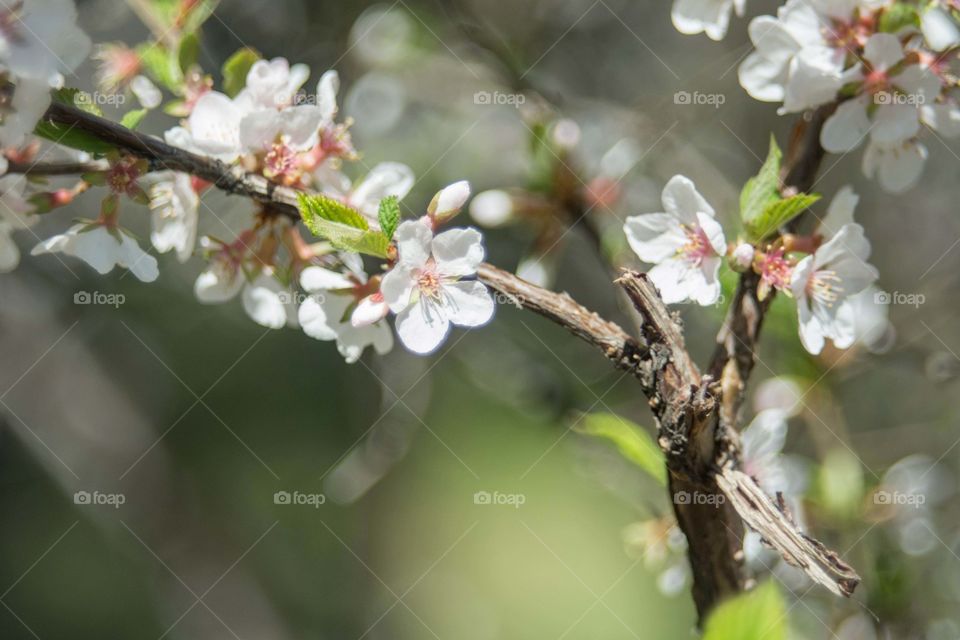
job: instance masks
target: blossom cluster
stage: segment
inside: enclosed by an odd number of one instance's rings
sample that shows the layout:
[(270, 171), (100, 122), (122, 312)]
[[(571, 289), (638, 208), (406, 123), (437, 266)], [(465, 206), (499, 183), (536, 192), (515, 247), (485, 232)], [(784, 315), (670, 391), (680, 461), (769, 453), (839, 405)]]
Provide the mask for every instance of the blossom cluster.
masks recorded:
[(721, 296), (720, 270), (725, 258), (736, 271), (753, 270), (759, 277), (758, 294), (763, 299), (774, 289), (796, 300), (801, 342), (810, 353), (820, 354), (828, 338), (838, 348), (850, 348), (859, 336), (857, 318), (857, 294), (863, 294), (878, 278), (878, 271), (868, 263), (870, 248), (862, 226), (852, 220), (858, 198), (848, 186), (842, 189), (834, 199), (815, 233), (807, 238), (784, 234), (771, 242), (729, 243), (713, 209), (687, 177), (677, 175), (668, 182), (662, 193), (663, 212), (643, 214), (627, 218), (624, 229), (629, 245), (641, 260), (655, 265), (647, 274), (668, 304), (691, 301), (701, 305), (715, 304)]
[[(781, 103), (779, 114), (794, 113), (838, 102), (838, 106), (825, 122), (819, 142), (830, 153), (846, 153), (866, 144), (861, 167), (866, 177), (875, 178), (886, 191), (901, 193), (915, 185), (921, 174), (928, 152), (921, 139), (924, 127), (945, 138), (960, 135), (960, 112), (955, 93), (957, 82), (949, 62), (960, 42), (955, 3), (912, 3), (889, 0), (789, 0), (772, 16), (758, 16), (749, 23), (749, 34), (755, 49), (739, 67), (739, 82), (751, 96), (761, 101)], [(705, 32), (716, 40), (724, 35), (732, 6), (742, 13), (742, 3), (731, 0), (675, 0), (673, 21), (683, 33)]]
[[(261, 59), (247, 49), (237, 53), (234, 68), (244, 71), (230, 88), (225, 72), (222, 92), (195, 61), (184, 63), (176, 78), (167, 77), (168, 57), (156, 62), (158, 43), (131, 49), (121, 44), (100, 45), (94, 57), (100, 64), (97, 78), (101, 91), (134, 93), (144, 109), (125, 115), (124, 124), (134, 127), (146, 110), (160, 107), (164, 97), (151, 75), (174, 95), (162, 110), (183, 119), (163, 135), (168, 144), (262, 176), (271, 182), (327, 198), (360, 218), (363, 225), (389, 242), (389, 249), (374, 255), (383, 261), (373, 275), (366, 274), (363, 255), (321, 235), (321, 242), (308, 243), (296, 221), (263, 205), (253, 213), (249, 225), (225, 240), (199, 233), (200, 212), (209, 183), (185, 173), (160, 169), (113, 149), (100, 154), (107, 167), (85, 174), (76, 186), (43, 193), (18, 174), (0, 176), (0, 271), (10, 271), (20, 262), (20, 252), (10, 233), (34, 224), (39, 214), (64, 205), (93, 185), (106, 188), (97, 218), (83, 220), (35, 245), (33, 255), (56, 253), (80, 259), (103, 275), (120, 266), (145, 283), (159, 278), (158, 262), (121, 223), (121, 204), (125, 199), (150, 208), (150, 242), (158, 253), (172, 252), (181, 263), (200, 253), (206, 262), (193, 287), (199, 302), (219, 305), (239, 297), (249, 318), (267, 328), (298, 327), (314, 339), (334, 341), (347, 362), (355, 362), (370, 345), (381, 355), (393, 347), (393, 331), (385, 319), (395, 313), (397, 334), (407, 349), (424, 355), (439, 347), (453, 325), (476, 326), (489, 322), (494, 310), (493, 297), (474, 276), (485, 255), (482, 237), (475, 229), (440, 230), (465, 206), (471, 192), (467, 182), (458, 182), (440, 191), (420, 219), (400, 221), (398, 203), (415, 185), (414, 171), (402, 163), (382, 162), (352, 181), (344, 165), (360, 161), (350, 135), (350, 121), (338, 121), (339, 75), (331, 70), (321, 76), (312, 95), (302, 90), (311, 73), (305, 64), (290, 64), (285, 58)], [(26, 0), (0, 13), (0, 66), (13, 98), (0, 124), (3, 157), (31, 163), (38, 155), (38, 143), (29, 137), (51, 101), (50, 88), (61, 89), (64, 77), (91, 53), (91, 41), (76, 25), (76, 12), (71, 0)], [(194, 3), (184, 3), (169, 32), (181, 45), (164, 53), (182, 63), (190, 52), (189, 12), (198, 10)], [(67, 89), (57, 97), (87, 109), (96, 109), (86, 94)], [(385, 201), (398, 208), (387, 237), (378, 214)], [(91, 156), (77, 153), (70, 159), (87, 161)]]

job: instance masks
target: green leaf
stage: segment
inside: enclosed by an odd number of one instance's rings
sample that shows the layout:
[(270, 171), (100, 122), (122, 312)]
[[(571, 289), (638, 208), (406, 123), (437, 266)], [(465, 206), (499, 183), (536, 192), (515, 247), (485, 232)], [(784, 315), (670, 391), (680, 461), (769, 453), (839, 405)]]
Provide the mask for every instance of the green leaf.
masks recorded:
[(308, 195), (302, 194), (300, 198), (301, 213), (306, 208), (312, 216), (363, 230), (369, 229), (369, 224), (360, 212), (337, 200), (323, 195)]
[(887, 33), (897, 33), (905, 28), (921, 28), (921, 17), (916, 7), (903, 2), (898, 2), (891, 5), (884, 10), (879, 19), (878, 25), (879, 31)]
[(760, 215), (745, 223), (745, 227), (750, 240), (756, 242), (764, 239), (804, 211), (821, 198), (820, 194), (797, 194), (785, 199), (780, 199), (768, 204)]
[(255, 50), (248, 47), (244, 47), (235, 52), (224, 64), (222, 68), (223, 86), (224, 93), (231, 97), (236, 96), (245, 86), (248, 73), (253, 64), (261, 58), (260, 54)]
[(612, 413), (599, 412), (584, 416), (580, 425), (576, 430), (584, 434), (605, 439), (613, 443), (624, 457), (644, 470), (662, 485), (666, 486), (667, 476), (665, 459), (662, 452), (647, 432), (635, 424)]
[(184, 75), (196, 64), (199, 58), (200, 50), (200, 41), (199, 36), (195, 31), (184, 35), (180, 41), (178, 49), (178, 64), (181, 71)]
[(783, 598), (779, 590), (771, 580), (749, 592), (732, 598), (719, 605), (707, 619), (702, 640), (785, 640), (787, 632), (786, 610)]
[(89, 93), (75, 88), (61, 88), (52, 92), (52, 100), (62, 104), (73, 106), (93, 115), (103, 116), (102, 111)]
[(768, 205), (780, 198), (779, 189), (779, 176), (781, 159), (782, 155), (775, 139), (771, 136), (769, 153), (758, 175), (747, 181), (741, 193), (740, 200), (741, 218), (745, 225), (749, 223), (762, 214)]
[(397, 196), (387, 196), (380, 201), (378, 213), (378, 218), (381, 229), (388, 239), (392, 239), (401, 218), (401, 214)]
[[(74, 127), (53, 123), (47, 120), (41, 119), (35, 127), (34, 134), (61, 145), (99, 155), (111, 152), (115, 147), (86, 132), (78, 130)], [(76, 89), (65, 88), (52, 92), (52, 100), (76, 107), (94, 115), (103, 115), (89, 95)]]
[(149, 109), (143, 108), (129, 111), (122, 116), (120, 124), (130, 129), (136, 129), (140, 124), (149, 111)]
[(166, 48), (156, 43), (144, 46), (138, 47), (137, 51), (144, 69), (154, 81), (171, 91), (176, 93), (180, 92), (183, 81), (183, 74), (180, 67), (178, 56), (174, 55)]
[[(354, 210), (327, 197), (299, 194), (299, 209), (305, 225), (316, 235), (327, 240), (339, 250), (361, 253), (386, 259), (390, 244), (390, 240), (383, 232), (370, 230), (367, 222)], [(333, 202), (338, 206), (330, 206)]]

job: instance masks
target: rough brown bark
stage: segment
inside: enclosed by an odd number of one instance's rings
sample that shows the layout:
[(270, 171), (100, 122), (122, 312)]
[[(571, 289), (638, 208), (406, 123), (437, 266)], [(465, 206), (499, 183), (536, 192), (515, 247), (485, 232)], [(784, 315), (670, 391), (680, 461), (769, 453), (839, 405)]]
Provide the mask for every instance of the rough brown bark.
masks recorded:
[[(694, 579), (693, 594), (701, 619), (722, 599), (745, 588), (742, 560), (743, 518), (788, 559), (835, 593), (849, 596), (859, 579), (853, 571), (819, 543), (803, 534), (758, 486), (751, 477), (739, 471), (739, 447), (735, 429), (737, 411), (755, 358), (754, 350), (766, 307), (756, 299), (756, 275), (744, 274), (718, 342), (717, 352), (703, 377), (686, 350), (679, 320), (667, 310), (656, 290), (643, 273), (624, 271), (618, 280), (641, 317), (639, 335), (634, 337), (575, 302), (572, 298), (537, 287), (491, 265), (483, 263), (478, 270), (479, 279), (517, 305), (548, 318), (600, 350), (614, 365), (633, 374), (639, 381), (658, 423), (659, 444), (666, 454), (675, 513), (688, 540)], [(206, 180), (225, 192), (247, 197), (269, 206), (273, 212), (298, 219), (297, 191), (270, 183), (264, 178), (172, 146), (70, 106), (54, 103), (45, 115), (45, 120), (91, 134), (133, 155), (149, 160), (154, 168), (186, 172)], [(823, 152), (816, 141), (826, 112), (819, 112), (798, 132), (784, 168), (784, 176), (807, 190)]]

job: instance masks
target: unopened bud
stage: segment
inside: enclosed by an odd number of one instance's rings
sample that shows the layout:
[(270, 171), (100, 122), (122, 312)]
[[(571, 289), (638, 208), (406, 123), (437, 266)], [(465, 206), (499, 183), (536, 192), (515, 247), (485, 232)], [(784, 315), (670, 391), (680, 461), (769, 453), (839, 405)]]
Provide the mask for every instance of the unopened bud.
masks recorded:
[(470, 184), (466, 181), (460, 181), (446, 187), (435, 195), (428, 208), (428, 214), (436, 227), (459, 214), (470, 195)]
[(751, 268), (753, 261), (755, 250), (752, 245), (745, 243), (741, 243), (731, 253), (729, 262), (732, 269), (739, 272), (744, 272)]

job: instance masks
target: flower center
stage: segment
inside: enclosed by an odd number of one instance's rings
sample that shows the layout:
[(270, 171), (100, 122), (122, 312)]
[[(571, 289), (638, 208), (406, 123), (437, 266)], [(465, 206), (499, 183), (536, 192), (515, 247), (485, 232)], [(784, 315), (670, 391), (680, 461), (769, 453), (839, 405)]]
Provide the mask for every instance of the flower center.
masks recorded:
[(784, 258), (784, 250), (781, 246), (761, 256), (759, 260), (759, 269), (761, 277), (769, 286), (779, 290), (786, 290), (789, 285), (792, 273), (792, 266), (790, 262)]
[(810, 297), (828, 307), (832, 307), (841, 297), (843, 293), (842, 281), (836, 273), (832, 271), (819, 271), (811, 279), (808, 285), (808, 293)]
[(428, 267), (419, 272), (417, 279), (417, 286), (423, 296), (430, 298), (435, 299), (440, 299), (441, 287), (441, 280), (435, 269)]
[(680, 248), (679, 253), (695, 266), (699, 266), (705, 259), (713, 253), (713, 248), (702, 227), (698, 226), (681, 225), (687, 239), (686, 243)]
[(297, 163), (296, 153), (281, 142), (273, 144), (264, 159), (265, 171), (270, 177), (283, 177), (292, 175), (296, 169)]

